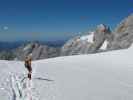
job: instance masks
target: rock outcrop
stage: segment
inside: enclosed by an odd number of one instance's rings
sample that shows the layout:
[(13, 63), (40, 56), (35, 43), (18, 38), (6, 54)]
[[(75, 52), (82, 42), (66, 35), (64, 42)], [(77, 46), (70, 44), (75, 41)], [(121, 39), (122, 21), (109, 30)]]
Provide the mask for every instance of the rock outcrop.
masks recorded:
[(16, 59), (20, 60), (24, 60), (26, 56), (32, 54), (32, 58), (33, 60), (42, 59), (48, 58), (55, 57), (59, 56), (60, 49), (58, 48), (50, 47), (46, 45), (40, 45), (42, 44), (31, 42), (33, 43), (29, 43), (18, 48), (14, 51), (15, 55), (16, 55)]
[(90, 32), (86, 35), (80, 36), (75, 37), (67, 42), (62, 48), (61, 51), (61, 55), (63, 56), (70, 55), (81, 54), (94, 53), (102, 50), (106, 50), (106, 49), (112, 40), (113, 39), (113, 35), (110, 30), (110, 28), (103, 24), (100, 24), (100, 26), (99, 24), (94, 32)]
[(117, 49), (124, 49), (130, 47), (133, 42), (133, 14), (131, 14), (131, 15), (124, 19), (117, 27), (113, 33), (114, 37), (113, 40), (110, 45), (109, 49), (114, 49), (112, 50)]
[(103, 51), (107, 51), (119, 49), (123, 49), (127, 48), (131, 46), (133, 42), (133, 14), (131, 14), (131, 15), (124, 19), (116, 28), (113, 32), (111, 32), (109, 27), (103, 24), (98, 25), (95, 31), (93, 32), (88, 33), (88, 35), (84, 35), (75, 37), (67, 42), (62, 48), (61, 51), (61, 55), (65, 56), (70, 55), (81, 54), (94, 53)]

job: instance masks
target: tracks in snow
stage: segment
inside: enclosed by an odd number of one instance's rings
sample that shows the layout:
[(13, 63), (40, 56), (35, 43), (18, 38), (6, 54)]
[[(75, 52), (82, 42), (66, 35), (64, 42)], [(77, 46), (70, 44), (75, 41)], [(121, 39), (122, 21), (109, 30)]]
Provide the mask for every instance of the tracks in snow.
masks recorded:
[(37, 93), (36, 89), (33, 84), (33, 81), (37, 80), (38, 82), (43, 81), (52, 82), (54, 81), (46, 78), (40, 77), (33, 77), (32, 81), (31, 79), (30, 81), (27, 77), (23, 77), (22, 79), (19, 79), (16, 75), (12, 74), (10, 77), (11, 86), (12, 94), (12, 99), (10, 100), (39, 100), (39, 94), (35, 94)]

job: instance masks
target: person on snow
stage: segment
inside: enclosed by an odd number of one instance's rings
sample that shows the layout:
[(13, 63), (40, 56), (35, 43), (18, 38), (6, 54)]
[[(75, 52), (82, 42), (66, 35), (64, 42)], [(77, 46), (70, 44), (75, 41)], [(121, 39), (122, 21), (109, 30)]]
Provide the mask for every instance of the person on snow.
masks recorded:
[(32, 69), (31, 64), (31, 60), (32, 62), (31, 56), (26, 56), (25, 61), (25, 68), (27, 68), (28, 72), (28, 77), (30, 81), (31, 79)]

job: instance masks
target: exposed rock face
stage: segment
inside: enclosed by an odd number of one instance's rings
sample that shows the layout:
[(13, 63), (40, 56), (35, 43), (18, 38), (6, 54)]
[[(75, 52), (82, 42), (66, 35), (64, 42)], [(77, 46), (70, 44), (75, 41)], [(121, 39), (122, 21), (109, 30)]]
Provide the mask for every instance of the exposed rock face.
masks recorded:
[(109, 49), (122, 49), (130, 47), (130, 46), (133, 42), (133, 14), (129, 16), (120, 23), (113, 33), (114, 34), (114, 38), (110, 45)]
[[(113, 38), (113, 35), (110, 30), (109, 27), (105, 26), (107, 25), (101, 24), (100, 25), (99, 24), (94, 32), (91, 32), (87, 34), (89, 35), (79, 36), (75, 37), (67, 42), (62, 48), (61, 50), (61, 54), (62, 56), (66, 55), (70, 55), (81, 54), (94, 53), (102, 49), (106, 49), (108, 46), (110, 41), (111, 42)], [(105, 46), (105, 40), (106, 42), (106, 47), (101, 48), (103, 47), (101, 46)]]
[[(94, 52), (98, 50), (102, 50), (100, 49), (105, 50), (108, 48), (109, 44), (113, 39), (113, 34), (111, 32), (110, 28), (107, 26), (103, 24), (101, 24), (97, 26), (94, 36), (94, 42), (93, 46), (94, 44), (92, 51)], [(102, 48), (104, 46), (105, 46), (106, 43), (106, 47)]]
[(20, 47), (15, 50), (16, 59), (20, 60), (24, 60), (26, 56), (32, 54), (32, 58), (33, 60), (42, 59), (54, 57), (59, 56), (60, 49), (59, 48), (49, 47), (45, 45), (42, 45), (38, 43), (31, 43), (24, 45)]
[(87, 34), (89, 35), (78, 36), (70, 40), (62, 47), (61, 51), (61, 55), (71, 55), (78, 54), (95, 53), (101, 51), (107, 51), (111, 50), (122, 49), (130, 47), (133, 42), (133, 14), (131, 14), (131, 15), (124, 19), (117, 27), (112, 33), (110, 30), (110, 28), (103, 24), (98, 25), (95, 31), (90, 33)]

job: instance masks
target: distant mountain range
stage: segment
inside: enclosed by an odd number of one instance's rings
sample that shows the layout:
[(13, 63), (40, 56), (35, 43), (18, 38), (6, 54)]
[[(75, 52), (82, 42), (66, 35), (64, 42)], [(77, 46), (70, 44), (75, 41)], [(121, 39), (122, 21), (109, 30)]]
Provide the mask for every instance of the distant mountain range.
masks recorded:
[(4, 42), (0, 41), (0, 50), (8, 50), (16, 48), (23, 44), (25, 42), (20, 41), (12, 42)]
[[(31, 41), (17, 41), (9, 42), (3, 41), (5, 42), (1, 41), (0, 42), (0, 50), (10, 50), (18, 47), (24, 44), (31, 43)], [(34, 41), (32, 42), (36, 42), (43, 45), (46, 45), (54, 47), (62, 47), (60, 46), (64, 45), (64, 43), (68, 40), (59, 40), (55, 41)]]
[[(5, 60), (24, 60), (25, 56), (27, 56), (29, 54), (33, 53), (34, 57), (33, 55), (33, 60), (47, 58), (59, 56), (60, 49), (64, 44), (67, 41), (65, 40), (60, 40), (58, 41), (44, 41), (46, 42), (42, 41), (25, 41), (9, 42), (0, 42), (0, 59)], [(26, 50), (24, 49), (27, 48)]]
[(24, 42), (20, 41), (22, 42), (0, 42), (0, 51), (1, 49), (0, 55), (0, 59), (15, 60), (13, 59), (20, 60), (24, 60), (25, 56), (32, 54), (33, 60), (50, 58), (53, 57), (64, 56), (82, 54), (95, 53), (99, 52), (103, 52), (113, 50), (123, 49), (127, 48), (131, 46), (133, 42), (133, 14), (131, 14), (131, 15), (124, 19), (115, 29), (116, 30), (111, 31), (109, 26), (102, 24), (98, 25), (94, 31), (90, 32), (89, 32), (85, 35), (79, 35), (67, 41), (66, 40), (58, 41), (48, 41), (44, 42), (42, 41)]

